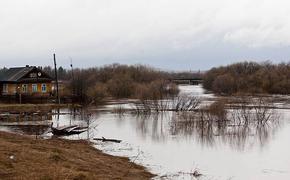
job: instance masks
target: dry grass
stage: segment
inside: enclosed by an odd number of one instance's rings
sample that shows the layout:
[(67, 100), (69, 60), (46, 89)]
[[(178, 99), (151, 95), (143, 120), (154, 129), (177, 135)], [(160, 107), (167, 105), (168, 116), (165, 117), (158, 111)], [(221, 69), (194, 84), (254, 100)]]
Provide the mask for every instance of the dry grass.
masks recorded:
[(41, 179), (45, 180), (64, 179), (150, 179), (153, 175), (145, 170), (143, 167), (130, 162), (127, 158), (118, 157), (107, 155), (92, 147), (85, 141), (72, 141), (60, 139), (42, 140), (36, 140), (29, 137), (12, 134), (8, 133), (0, 132), (0, 179)]

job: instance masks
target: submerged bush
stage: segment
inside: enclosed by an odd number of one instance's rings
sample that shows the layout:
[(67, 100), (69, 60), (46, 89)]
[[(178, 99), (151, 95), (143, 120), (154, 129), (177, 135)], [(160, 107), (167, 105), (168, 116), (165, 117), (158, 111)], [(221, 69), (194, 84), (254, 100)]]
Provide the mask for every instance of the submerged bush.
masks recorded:
[(224, 100), (220, 100), (218, 101), (217, 101), (213, 103), (208, 107), (208, 111), (210, 114), (211, 115), (216, 117), (218, 121), (219, 120), (227, 120), (227, 114), (226, 105), (226, 101)]

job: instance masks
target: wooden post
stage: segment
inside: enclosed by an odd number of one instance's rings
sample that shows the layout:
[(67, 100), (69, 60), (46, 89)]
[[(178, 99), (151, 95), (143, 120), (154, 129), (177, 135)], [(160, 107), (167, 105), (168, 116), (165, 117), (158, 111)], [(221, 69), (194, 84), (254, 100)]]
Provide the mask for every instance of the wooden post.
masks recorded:
[(71, 64), (70, 63), (72, 74), (71, 72), (72, 76), (72, 84), (71, 82), (72, 86), (72, 99), (71, 99), (73, 104), (74, 104), (74, 100), (75, 90), (75, 86), (74, 82), (75, 84), (74, 79), (74, 73), (72, 61), (72, 58), (70, 58)]
[(22, 104), (21, 89), (21, 88), (18, 84), (17, 86), (17, 92), (19, 99), (19, 104)]
[(70, 63), (72, 74), (72, 78), (74, 81), (74, 74), (73, 69), (72, 58), (70, 58), (71, 64)]
[(60, 104), (59, 89), (58, 80), (57, 69), (56, 58), (55, 54), (53, 54), (54, 62), (55, 70), (55, 74), (56, 88), (56, 94), (57, 98), (56, 96), (58, 104)]

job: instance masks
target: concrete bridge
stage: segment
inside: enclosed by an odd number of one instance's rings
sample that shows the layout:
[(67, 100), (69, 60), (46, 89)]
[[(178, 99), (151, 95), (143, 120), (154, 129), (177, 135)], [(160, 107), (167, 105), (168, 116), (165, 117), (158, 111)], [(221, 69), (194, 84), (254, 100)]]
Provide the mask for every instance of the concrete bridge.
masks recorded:
[(168, 79), (172, 82), (173, 82), (177, 84), (183, 84), (198, 85), (200, 84), (204, 81), (200, 78), (176, 78), (172, 79)]

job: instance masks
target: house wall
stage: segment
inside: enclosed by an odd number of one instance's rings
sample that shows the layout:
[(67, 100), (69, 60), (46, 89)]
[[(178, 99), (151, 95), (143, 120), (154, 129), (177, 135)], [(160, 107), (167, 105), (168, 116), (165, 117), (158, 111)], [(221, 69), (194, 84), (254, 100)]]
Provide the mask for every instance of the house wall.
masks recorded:
[[(4, 91), (3, 87), (4, 83), (1, 88), (2, 88), (2, 94), (5, 95), (14, 95), (17, 93), (15, 92), (20, 93), (24, 95), (50, 95), (52, 92), (52, 83), (23, 83), (19, 84), (8, 84), (8, 92), (4, 92)], [(33, 84), (37, 84), (37, 92), (33, 92), (32, 90), (32, 86)], [(22, 89), (22, 85), (23, 85), (26, 84), (27, 86), (27, 92), (23, 92)], [(46, 92), (42, 92), (42, 84), (46, 84)]]
[(8, 84), (8, 92), (4, 92), (3, 85), (2, 88), (2, 93), (6, 95), (9, 95), (16, 94), (16, 85), (14, 84)]

